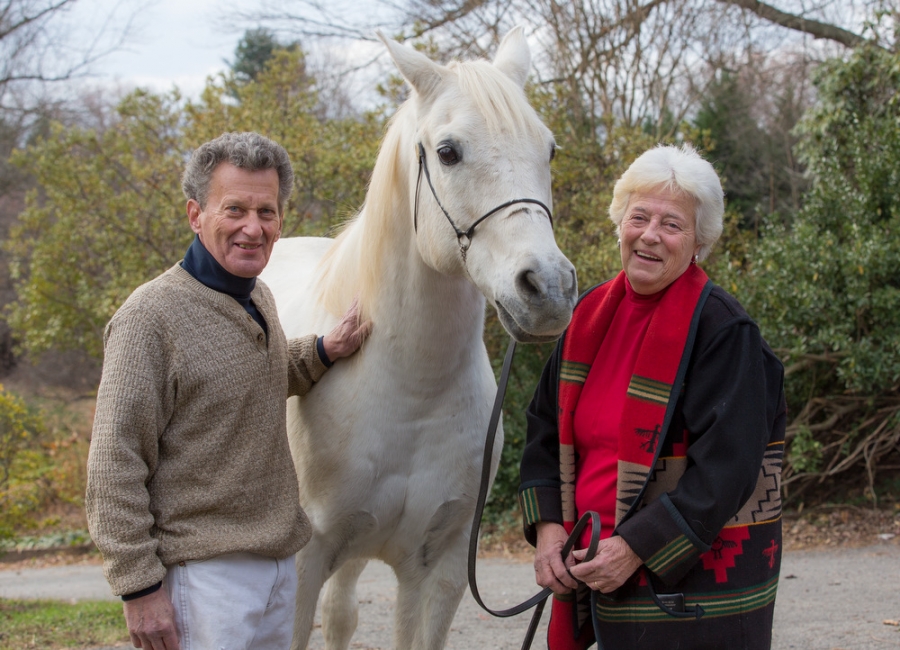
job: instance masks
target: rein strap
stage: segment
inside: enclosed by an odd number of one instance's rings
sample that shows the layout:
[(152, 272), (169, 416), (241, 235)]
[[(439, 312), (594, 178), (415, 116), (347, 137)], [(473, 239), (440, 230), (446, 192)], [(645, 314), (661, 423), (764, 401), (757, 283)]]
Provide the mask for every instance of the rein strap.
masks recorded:
[[(548, 586), (522, 603), (504, 610), (493, 610), (485, 605), (479, 593), (476, 578), (476, 564), (481, 522), (484, 508), (490, 486), (490, 471), (494, 445), (516, 345), (515, 339), (510, 339), (503, 365), (495, 399), (489, 422), (482, 460), (481, 481), (470, 535), (468, 561), (468, 580), (471, 593), (476, 602), (487, 612), (493, 616), (503, 618), (517, 615), (537, 605), (523, 641), (522, 650), (530, 648), (548, 598), (552, 592)], [(601, 528), (599, 516), (596, 512), (588, 511), (578, 521), (567, 539), (561, 553), (564, 562), (580, 537), (581, 533), (589, 522), (592, 526), (592, 533), (584, 562), (594, 558), (599, 544)]]

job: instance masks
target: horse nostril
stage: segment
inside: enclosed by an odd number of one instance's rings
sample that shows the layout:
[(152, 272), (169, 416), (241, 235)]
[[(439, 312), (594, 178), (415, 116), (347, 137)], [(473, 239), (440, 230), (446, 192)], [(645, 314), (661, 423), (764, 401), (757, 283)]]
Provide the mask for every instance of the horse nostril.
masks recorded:
[(531, 270), (527, 270), (519, 273), (516, 279), (516, 287), (519, 293), (527, 299), (532, 299), (536, 298), (540, 299), (545, 297), (547, 293), (547, 287), (541, 276)]

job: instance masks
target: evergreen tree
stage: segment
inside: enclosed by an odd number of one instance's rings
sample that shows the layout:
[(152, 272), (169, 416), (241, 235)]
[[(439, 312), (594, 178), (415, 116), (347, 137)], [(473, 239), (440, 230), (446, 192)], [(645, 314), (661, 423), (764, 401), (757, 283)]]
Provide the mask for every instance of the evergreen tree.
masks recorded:
[(280, 42), (274, 32), (264, 27), (247, 29), (235, 48), (235, 58), (233, 62), (226, 61), (238, 83), (246, 83), (255, 80), (264, 70), (277, 50), (297, 51), (300, 45), (295, 41), (286, 45)]

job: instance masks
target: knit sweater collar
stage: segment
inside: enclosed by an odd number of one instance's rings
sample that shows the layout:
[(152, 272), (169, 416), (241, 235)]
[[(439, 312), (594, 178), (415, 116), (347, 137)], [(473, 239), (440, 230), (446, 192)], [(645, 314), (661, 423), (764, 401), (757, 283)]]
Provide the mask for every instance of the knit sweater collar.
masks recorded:
[(200, 241), (199, 236), (195, 236), (194, 240), (185, 255), (182, 266), (190, 275), (203, 284), (216, 291), (230, 295), (242, 304), (246, 304), (256, 284), (256, 278), (244, 278), (231, 274), (219, 263)]

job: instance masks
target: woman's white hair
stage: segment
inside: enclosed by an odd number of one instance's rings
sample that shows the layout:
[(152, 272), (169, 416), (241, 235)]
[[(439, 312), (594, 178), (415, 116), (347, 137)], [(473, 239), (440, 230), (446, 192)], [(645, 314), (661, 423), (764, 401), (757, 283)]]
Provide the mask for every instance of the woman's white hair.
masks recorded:
[(724, 197), (719, 178), (711, 164), (700, 156), (691, 145), (685, 144), (680, 147), (669, 145), (660, 145), (645, 152), (635, 160), (615, 184), (609, 215), (616, 227), (617, 235), (621, 236), (621, 224), (626, 212), (631, 195), (636, 192), (647, 192), (663, 187), (671, 191), (685, 193), (696, 201), (695, 226), (696, 241), (700, 246), (698, 260), (705, 259), (723, 231)]

